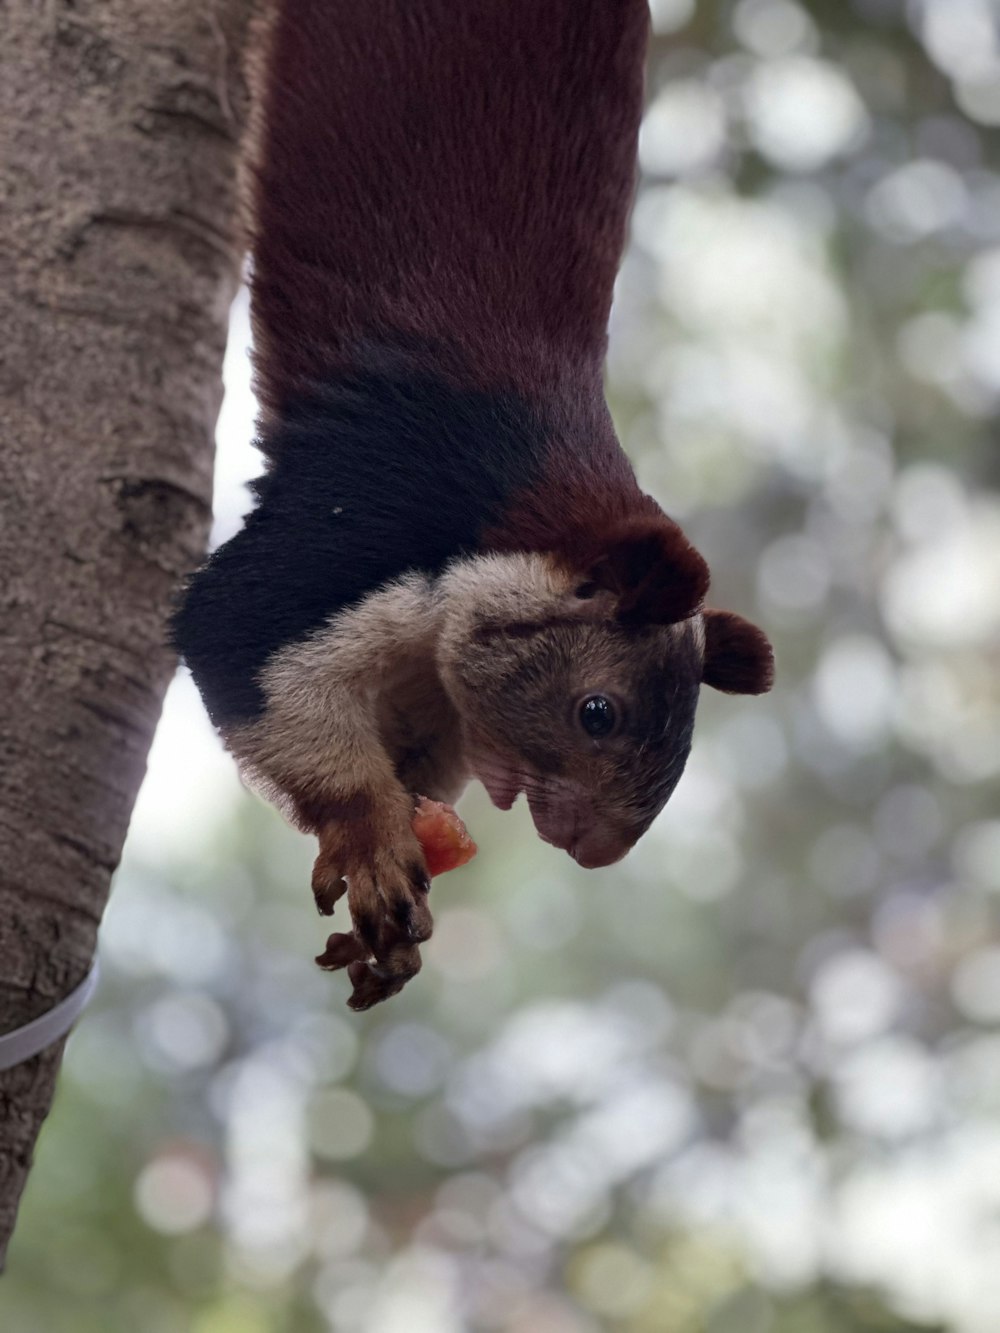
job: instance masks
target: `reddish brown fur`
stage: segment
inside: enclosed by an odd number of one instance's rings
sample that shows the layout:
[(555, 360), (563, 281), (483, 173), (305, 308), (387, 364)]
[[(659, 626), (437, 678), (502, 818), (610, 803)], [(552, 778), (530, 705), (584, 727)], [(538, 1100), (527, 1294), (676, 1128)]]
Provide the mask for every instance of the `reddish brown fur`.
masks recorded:
[(366, 0), (362, 3), (285, 3), (275, 17), (254, 190), (254, 295), (257, 330), (263, 337), (258, 373), (261, 396), (272, 409), (354, 352), (358, 340), (390, 331), (461, 348), (472, 373), (485, 387), (507, 382), (534, 398), (570, 381), (598, 404), (608, 316), (633, 188), (648, 20), (646, 0)]
[(591, 568), (594, 581), (618, 595), (618, 619), (624, 623), (671, 624), (688, 618), (698, 610), (708, 590), (710, 576), (706, 562), (687, 540), (679, 526), (666, 518), (651, 516), (630, 518), (594, 539), (592, 551), (581, 551), (578, 567)]

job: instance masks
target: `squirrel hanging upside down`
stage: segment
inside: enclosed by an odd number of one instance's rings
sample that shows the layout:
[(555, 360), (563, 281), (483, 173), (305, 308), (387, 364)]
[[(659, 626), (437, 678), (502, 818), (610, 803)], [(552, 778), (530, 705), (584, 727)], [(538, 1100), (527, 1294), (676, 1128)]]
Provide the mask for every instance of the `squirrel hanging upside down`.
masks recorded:
[(688, 757), (700, 684), (737, 694), (767, 691), (774, 669), (765, 635), (738, 615), (705, 607), (709, 569), (678, 527), (638, 485), (608, 416), (602, 385), (608, 315), (633, 192), (648, 21), (647, 0), (281, 0), (270, 15), (260, 53), (255, 130), (248, 163), (252, 306), (260, 446), (267, 464), (243, 531), (214, 553), (187, 588), (172, 631), (216, 724), (247, 779), (320, 840), (312, 887), (325, 914), (346, 889), (353, 930), (331, 936), (322, 965), (348, 968), (358, 1010), (396, 993), (420, 968), (418, 944), (431, 934), (426, 861), (413, 824), (417, 795), (451, 803), (474, 776), (504, 810), (525, 792), (538, 833), (589, 868), (617, 862), (649, 826), (674, 789)]

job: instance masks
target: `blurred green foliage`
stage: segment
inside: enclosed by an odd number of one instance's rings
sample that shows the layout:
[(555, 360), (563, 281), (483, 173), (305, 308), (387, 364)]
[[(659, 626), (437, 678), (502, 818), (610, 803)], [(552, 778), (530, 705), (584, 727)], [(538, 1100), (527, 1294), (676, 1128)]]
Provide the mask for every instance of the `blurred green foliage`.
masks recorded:
[[(643, 481), (687, 527), (715, 570), (713, 600), (759, 618), (777, 643), (779, 685), (766, 700), (705, 699), (689, 773), (649, 837), (621, 867), (587, 874), (536, 840), (523, 808), (499, 817), (476, 790), (462, 808), (482, 847), (472, 867), (434, 883), (437, 928), (420, 977), (391, 1003), (359, 1018), (343, 1008), (348, 984), (313, 967), (325, 935), (307, 893), (311, 847), (254, 798), (240, 795), (203, 827), (139, 820), (104, 931), (105, 984), (70, 1045), (56, 1107), (44, 1134), (0, 1299), (4, 1333), (305, 1333), (324, 1329), (390, 1333), (882, 1333), (993, 1333), (1000, 1324), (1000, 782), (1000, 510), (996, 409), (1000, 386), (1000, 41), (990, 0), (657, 1), (641, 189), (614, 312), (609, 380), (616, 419)], [(165, 725), (194, 727), (190, 685), (179, 682)], [(170, 774), (179, 795), (199, 774), (176, 744)]]

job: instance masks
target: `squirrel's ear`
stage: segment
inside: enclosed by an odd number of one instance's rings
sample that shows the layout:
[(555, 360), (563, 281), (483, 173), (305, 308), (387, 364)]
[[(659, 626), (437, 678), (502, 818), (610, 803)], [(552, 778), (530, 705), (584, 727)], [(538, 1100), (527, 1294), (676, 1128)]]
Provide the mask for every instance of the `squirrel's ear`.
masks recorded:
[(680, 528), (666, 517), (626, 520), (607, 534), (589, 568), (588, 581), (615, 594), (617, 601), (617, 618), (628, 623), (670, 624), (688, 618), (699, 609), (709, 585), (709, 570), (703, 558), (688, 542)]
[(774, 676), (774, 658), (772, 648), (767, 638), (759, 628), (735, 613), (706, 609), (703, 613), (705, 634), (705, 641), (702, 682), (724, 692), (734, 694), (762, 694), (771, 689)]

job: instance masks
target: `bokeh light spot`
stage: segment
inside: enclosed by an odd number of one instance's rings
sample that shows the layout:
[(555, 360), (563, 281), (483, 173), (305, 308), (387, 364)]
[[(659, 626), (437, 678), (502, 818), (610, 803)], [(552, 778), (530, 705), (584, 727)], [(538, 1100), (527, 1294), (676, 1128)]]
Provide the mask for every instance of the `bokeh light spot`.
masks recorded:
[(213, 1184), (204, 1164), (191, 1154), (167, 1153), (154, 1159), (143, 1168), (135, 1182), (134, 1197), (137, 1210), (148, 1225), (165, 1234), (178, 1235), (195, 1229), (205, 1224), (211, 1215), (214, 1195)]

